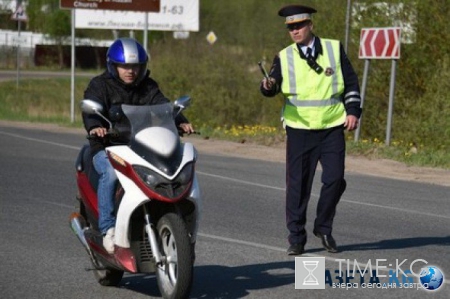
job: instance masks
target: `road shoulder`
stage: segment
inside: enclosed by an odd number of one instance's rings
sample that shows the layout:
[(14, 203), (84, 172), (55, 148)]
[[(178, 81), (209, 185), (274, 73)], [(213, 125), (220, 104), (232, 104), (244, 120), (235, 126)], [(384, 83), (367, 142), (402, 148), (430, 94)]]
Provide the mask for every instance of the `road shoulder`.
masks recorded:
[[(359, 156), (348, 155), (346, 161), (346, 172), (349, 173), (381, 177), (432, 184), (450, 187), (450, 170), (436, 168), (409, 166), (402, 163), (386, 159), (369, 159), (365, 157)], [(207, 139), (197, 136), (188, 136), (183, 138), (184, 142), (191, 142), (197, 149), (200, 153), (205, 153), (215, 155), (222, 155), (276, 162), (285, 163), (285, 144), (274, 146), (265, 146), (248, 143), (241, 143), (211, 139)], [(83, 128), (68, 128), (52, 124), (48, 124), (8, 121), (0, 120), (0, 126), (19, 127), (31, 128), (51, 131), (78, 134), (86, 134)]]

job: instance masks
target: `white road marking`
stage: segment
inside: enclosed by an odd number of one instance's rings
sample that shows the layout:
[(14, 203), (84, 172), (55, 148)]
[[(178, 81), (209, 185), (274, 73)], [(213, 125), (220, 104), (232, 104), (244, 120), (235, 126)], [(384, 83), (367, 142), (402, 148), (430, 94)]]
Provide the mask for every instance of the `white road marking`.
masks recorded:
[[(450, 219), (450, 216), (442, 215), (431, 213), (427, 213), (419, 211), (405, 209), (403, 208), (392, 207), (383, 205), (379, 205), (370, 203), (359, 202), (347, 200), (342, 199), (340, 202), (344, 202), (352, 204), (356, 204), (360, 205), (373, 207), (409, 213), (426, 216), (435, 217), (439, 218)], [(285, 192), (285, 188), (278, 187), (255, 183), (242, 180), (223, 176), (197, 171), (197, 174), (234, 182), (247, 185), (269, 189), (281, 191)], [(320, 196), (318, 194), (312, 193), (311, 195), (317, 198)]]

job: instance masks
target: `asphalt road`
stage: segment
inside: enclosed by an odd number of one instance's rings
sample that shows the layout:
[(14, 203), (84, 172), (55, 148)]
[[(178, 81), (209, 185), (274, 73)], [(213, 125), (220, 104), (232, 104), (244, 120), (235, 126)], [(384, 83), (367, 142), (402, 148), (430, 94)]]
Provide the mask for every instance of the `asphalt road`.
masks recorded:
[[(328, 274), (325, 289), (315, 290), (295, 289), (295, 260), (285, 254), (287, 246), (284, 218), (284, 164), (204, 154), (200, 153), (197, 169), (203, 196), (203, 211), (196, 251), (197, 257), (192, 298), (437, 298), (450, 298), (450, 188), (367, 176), (347, 175), (348, 188), (338, 207), (333, 234), (340, 246), (341, 253), (331, 254), (323, 250), (318, 239), (310, 235), (306, 248), (305, 257), (325, 257), (325, 269)], [(155, 276), (126, 274), (119, 287), (110, 288), (98, 285), (92, 273), (86, 270), (90, 265), (87, 255), (69, 227), (69, 214), (75, 210), (75, 196), (76, 190), (74, 161), (79, 148), (85, 142), (84, 135), (0, 126), (0, 249), (1, 257), (0, 290), (1, 298), (160, 298)], [(411, 267), (416, 272), (425, 262), (438, 267), (449, 277), (437, 291), (418, 290), (414, 288), (393, 288), (386, 285), (397, 281), (387, 277), (397, 263), (404, 272)], [(377, 279), (357, 276), (347, 281), (358, 288), (337, 288), (339, 264), (343, 270), (354, 267), (378, 269)], [(311, 232), (319, 186), (317, 178), (310, 203), (308, 228)], [(367, 287), (370, 282), (384, 284), (386, 288)], [(408, 277), (405, 281), (418, 284), (417, 278)], [(363, 289), (361, 279), (367, 284)]]

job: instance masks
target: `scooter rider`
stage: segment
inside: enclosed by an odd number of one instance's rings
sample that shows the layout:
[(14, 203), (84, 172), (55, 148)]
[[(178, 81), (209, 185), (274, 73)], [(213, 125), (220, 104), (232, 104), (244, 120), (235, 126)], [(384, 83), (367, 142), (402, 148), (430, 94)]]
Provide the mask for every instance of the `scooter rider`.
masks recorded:
[[(111, 111), (111, 107), (118, 107), (122, 104), (137, 105), (152, 105), (170, 102), (162, 93), (156, 81), (151, 78), (147, 65), (149, 60), (146, 50), (133, 38), (119, 38), (112, 43), (107, 52), (107, 70), (92, 79), (84, 93), (84, 98), (93, 100), (102, 104), (106, 111)], [(106, 155), (105, 148), (108, 144), (108, 138), (90, 138), (90, 146), (94, 168), (100, 175), (97, 193), (99, 214), (99, 229), (103, 235), (103, 245), (109, 254), (114, 252), (114, 233), (115, 229), (114, 200), (114, 195), (117, 179), (115, 172)], [(86, 130), (90, 136), (105, 137), (108, 125), (102, 118), (96, 115), (83, 114), (83, 121)], [(187, 134), (194, 133), (193, 125), (180, 113), (175, 120), (178, 127)], [(118, 125), (126, 125), (126, 121), (122, 122), (118, 123)]]

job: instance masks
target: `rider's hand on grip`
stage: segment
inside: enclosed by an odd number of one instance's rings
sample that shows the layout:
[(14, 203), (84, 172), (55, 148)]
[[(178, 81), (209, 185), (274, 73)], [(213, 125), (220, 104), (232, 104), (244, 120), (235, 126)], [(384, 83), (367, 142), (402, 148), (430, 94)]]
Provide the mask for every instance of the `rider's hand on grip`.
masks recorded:
[(89, 136), (88, 134), (87, 139), (92, 139), (103, 138), (107, 135), (108, 131), (106, 128), (101, 127), (98, 127), (94, 128), (89, 131)]
[(120, 135), (119, 131), (115, 129), (109, 129), (106, 134), (108, 136), (111, 138), (118, 138)]
[(192, 134), (196, 135), (200, 135), (202, 134), (198, 131), (193, 131), (189, 133), (184, 132), (181, 128), (178, 128), (178, 133), (180, 137), (183, 137), (185, 133), (186, 134), (190, 135)]
[(118, 138), (120, 135), (119, 131), (115, 129), (108, 129), (97, 127), (99, 128), (95, 128), (90, 131), (86, 138), (90, 140), (95, 139), (102, 139), (108, 137), (114, 139), (114, 138)]
[(179, 135), (182, 136), (185, 134), (189, 134), (188, 135), (196, 133), (195, 132), (195, 131), (192, 125), (193, 124), (187, 123), (181, 123), (180, 125), (179, 123), (178, 129)]

